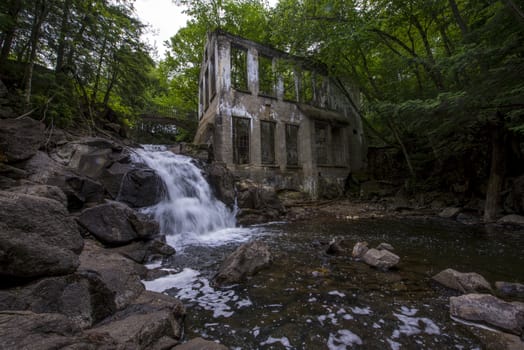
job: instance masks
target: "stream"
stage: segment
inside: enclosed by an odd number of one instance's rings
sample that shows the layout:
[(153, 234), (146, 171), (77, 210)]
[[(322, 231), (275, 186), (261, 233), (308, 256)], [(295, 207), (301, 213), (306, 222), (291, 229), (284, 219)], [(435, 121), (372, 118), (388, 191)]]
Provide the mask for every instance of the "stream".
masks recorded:
[[(167, 269), (171, 274), (152, 281), (143, 281), (147, 289), (166, 293), (180, 298), (187, 307), (186, 338), (202, 337), (206, 339), (218, 340), (232, 349), (341, 349), (355, 348), (376, 349), (481, 349), (482, 345), (468, 327), (451, 319), (449, 315), (449, 296), (457, 294), (433, 283), (430, 277), (448, 267), (464, 272), (477, 271), (492, 284), (496, 281), (522, 282), (524, 276), (523, 233), (469, 226), (443, 220), (415, 219), (381, 219), (336, 220), (332, 218), (319, 218), (292, 223), (278, 222), (248, 227), (234, 227), (234, 213), (212, 197), (208, 184), (200, 180), (200, 172), (187, 157), (175, 155), (162, 149), (147, 149), (138, 155), (140, 159), (161, 174), (169, 189), (165, 201), (145, 210), (156, 217), (167, 240), (178, 252), (173, 258), (151, 263), (147, 267)], [(221, 262), (242, 243), (255, 239), (263, 240), (270, 246), (274, 263), (244, 283), (223, 288), (214, 288), (209, 284)], [(370, 267), (348, 256), (332, 256), (325, 253), (328, 244), (335, 236), (352, 242), (367, 241), (372, 248), (382, 242), (390, 243), (401, 258), (398, 268), (385, 272)], [(180, 175), (185, 181), (173, 175), (174, 169), (184, 169)]]

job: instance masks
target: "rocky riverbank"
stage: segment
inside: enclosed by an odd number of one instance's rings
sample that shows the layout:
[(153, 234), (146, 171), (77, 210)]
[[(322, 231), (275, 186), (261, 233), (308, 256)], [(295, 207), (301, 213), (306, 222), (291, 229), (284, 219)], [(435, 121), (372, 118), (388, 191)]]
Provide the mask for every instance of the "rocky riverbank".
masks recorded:
[(167, 245), (157, 223), (136, 209), (156, 203), (161, 198), (163, 190), (162, 183), (153, 171), (130, 161), (130, 150), (118, 141), (95, 137), (76, 137), (59, 130), (46, 130), (43, 124), (28, 117), (0, 120), (0, 272), (2, 279), (0, 290), (0, 336), (2, 349), (53, 349), (57, 348), (82, 349), (189, 349), (206, 347), (221, 349), (218, 344), (198, 339), (187, 342), (183, 338), (184, 306), (178, 299), (159, 293), (146, 291), (141, 281), (148, 278), (148, 271), (142, 264), (152, 259), (175, 254), (174, 249)]

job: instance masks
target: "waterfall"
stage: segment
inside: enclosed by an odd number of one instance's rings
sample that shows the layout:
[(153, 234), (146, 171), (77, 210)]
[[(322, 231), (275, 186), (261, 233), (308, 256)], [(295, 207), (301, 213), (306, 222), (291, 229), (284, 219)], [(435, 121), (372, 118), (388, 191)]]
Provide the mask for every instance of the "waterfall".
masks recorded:
[(166, 235), (166, 239), (168, 243), (178, 249), (190, 244), (199, 244), (214, 245), (233, 240), (238, 240), (246, 235), (246, 230), (235, 229), (235, 213), (227, 208), (225, 204), (215, 198), (209, 185), (204, 178), (200, 169), (193, 164), (190, 157), (174, 154), (162, 146), (144, 145), (144, 149), (136, 149), (132, 161), (139, 163), (144, 163), (149, 167), (155, 170), (165, 183), (167, 191), (165, 198), (154, 206), (144, 209), (146, 213), (153, 215), (160, 225), (161, 232)]

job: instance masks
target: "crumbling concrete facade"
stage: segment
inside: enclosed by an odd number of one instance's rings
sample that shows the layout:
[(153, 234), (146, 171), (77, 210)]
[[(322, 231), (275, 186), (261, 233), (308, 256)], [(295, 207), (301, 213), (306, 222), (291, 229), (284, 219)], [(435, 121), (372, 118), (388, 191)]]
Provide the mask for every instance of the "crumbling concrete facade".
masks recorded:
[(199, 125), (194, 141), (198, 144), (209, 144), (213, 149), (215, 161), (222, 162), (236, 175), (254, 180), (274, 187), (278, 190), (297, 190), (308, 193), (314, 198), (327, 196), (327, 188), (342, 190), (347, 175), (364, 167), (365, 157), (365, 143), (361, 121), (355, 111), (359, 104), (358, 90), (354, 87), (343, 93), (320, 65), (221, 31), (216, 31), (208, 34), (199, 82)]

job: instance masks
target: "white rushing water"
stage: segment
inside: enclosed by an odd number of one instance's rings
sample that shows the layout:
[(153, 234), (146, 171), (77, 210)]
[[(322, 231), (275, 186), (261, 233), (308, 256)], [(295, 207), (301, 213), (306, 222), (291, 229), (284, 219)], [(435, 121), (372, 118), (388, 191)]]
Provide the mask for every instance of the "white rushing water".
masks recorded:
[(200, 244), (210, 246), (219, 245), (234, 241), (246, 241), (251, 234), (250, 229), (235, 228), (235, 213), (223, 203), (215, 198), (209, 185), (204, 178), (200, 169), (192, 163), (192, 158), (172, 153), (162, 146), (144, 145), (144, 149), (136, 149), (133, 155), (133, 161), (138, 163), (143, 162), (149, 167), (155, 170), (165, 183), (167, 192), (164, 200), (154, 206), (144, 209), (145, 212), (153, 215), (160, 225), (161, 232), (165, 234), (167, 243), (179, 250), (188, 245), (196, 245)]

